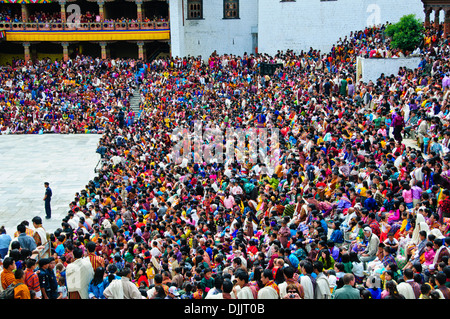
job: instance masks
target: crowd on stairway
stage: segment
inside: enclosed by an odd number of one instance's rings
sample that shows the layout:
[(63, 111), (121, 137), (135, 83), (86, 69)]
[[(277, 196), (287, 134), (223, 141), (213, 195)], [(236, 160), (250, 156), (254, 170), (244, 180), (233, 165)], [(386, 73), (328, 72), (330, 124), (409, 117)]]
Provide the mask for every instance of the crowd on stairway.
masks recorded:
[(133, 59), (113, 59), (106, 61), (96, 58), (84, 56), (78, 56), (66, 62), (44, 59), (30, 65), (26, 65), (23, 60), (17, 60), (10, 66), (0, 67), (0, 134), (89, 133), (102, 133), (107, 126), (119, 121), (129, 125), (133, 122), (134, 116), (129, 107), (129, 98), (136, 86), (136, 72), (142, 63)]
[[(274, 56), (244, 53), (240, 56), (214, 53), (208, 57), (176, 57), (146, 62), (123, 60), (109, 61), (80, 57), (63, 66), (58, 62), (44, 62), (31, 66), (19, 65), (2, 70), (1, 128), (12, 133), (20, 133), (20, 123), (32, 123), (21, 127), (23, 133), (34, 133), (62, 122), (55, 115), (74, 114), (66, 120), (69, 134), (92, 130), (102, 134), (99, 145), (103, 163), (98, 175), (75, 195), (59, 228), (49, 233), (39, 216), (19, 224), (14, 235), (0, 229), (0, 250), (3, 268), (0, 281), (5, 292), (13, 290), (15, 298), (73, 299), (448, 299), (450, 295), (450, 236), (450, 192), (448, 106), (449, 79), (448, 44), (441, 31), (429, 29), (419, 50), (424, 59), (414, 70), (400, 69), (398, 74), (380, 77), (375, 83), (358, 81), (355, 66), (356, 56), (379, 41), (383, 27), (356, 32), (339, 42), (326, 55), (313, 49), (306, 52), (280, 51)], [(280, 131), (279, 141), (268, 146), (269, 151), (279, 151), (275, 162), (252, 162), (250, 142), (236, 147), (236, 156), (226, 161), (205, 161), (200, 150), (224, 147), (227, 140), (206, 134), (212, 130), (224, 132), (231, 129)], [(115, 115), (116, 110), (127, 106), (127, 88), (134, 79), (142, 100), (142, 114), (137, 122), (121, 122)], [(182, 139), (192, 137), (195, 124), (201, 123), (200, 149), (189, 143), (182, 161), (178, 161), (173, 147)], [(283, 65), (272, 74), (260, 74), (262, 63), (278, 63)], [(133, 67), (146, 70), (135, 77)], [(179, 128), (186, 128), (185, 135), (174, 134)]]

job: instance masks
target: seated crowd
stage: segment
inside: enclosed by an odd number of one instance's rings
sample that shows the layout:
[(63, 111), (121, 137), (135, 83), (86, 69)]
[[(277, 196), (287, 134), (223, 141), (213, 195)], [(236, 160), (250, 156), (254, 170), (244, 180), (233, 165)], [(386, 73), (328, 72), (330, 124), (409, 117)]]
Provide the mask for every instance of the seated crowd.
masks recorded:
[[(102, 150), (103, 164), (98, 175), (77, 193), (58, 229), (47, 233), (40, 217), (19, 223), (16, 235), (0, 230), (0, 250), (3, 260), (2, 289), (19, 282), (15, 292), (16, 298), (69, 299), (323, 299), (448, 299), (450, 280), (450, 192), (448, 106), (449, 47), (440, 30), (428, 29), (425, 38), (431, 35), (435, 40), (420, 46), (422, 61), (415, 70), (400, 69), (398, 74), (380, 77), (376, 82), (364, 83), (357, 78), (355, 64), (357, 55), (373, 46), (383, 46), (385, 40), (377, 36), (381, 27), (355, 33), (336, 44), (331, 52), (325, 54), (313, 49), (306, 52), (281, 51), (273, 57), (266, 54), (213, 54), (205, 60), (200, 57), (176, 57), (145, 62), (129, 60), (103, 60), (80, 56), (66, 63), (45, 61), (29, 66), (20, 65), (1, 69), (0, 128), (5, 134), (50, 132), (59, 133), (102, 132), (99, 146)], [(191, 133), (197, 120), (202, 122), (202, 130), (253, 129), (280, 130), (279, 143), (269, 145), (280, 152), (277, 162), (251, 162), (249, 142), (244, 143), (245, 160), (217, 161), (177, 161), (173, 150), (180, 137), (172, 132), (177, 128), (187, 128)], [(126, 113), (132, 85), (140, 92), (142, 113), (138, 121), (127, 121), (116, 114), (122, 109)], [(282, 63), (273, 74), (260, 74), (261, 63)], [(222, 139), (204, 139), (202, 148), (225, 146)], [(36, 260), (30, 257), (47, 244), (51, 248)], [(141, 67), (146, 71), (136, 79), (134, 75)], [(187, 152), (199, 156), (193, 145)]]

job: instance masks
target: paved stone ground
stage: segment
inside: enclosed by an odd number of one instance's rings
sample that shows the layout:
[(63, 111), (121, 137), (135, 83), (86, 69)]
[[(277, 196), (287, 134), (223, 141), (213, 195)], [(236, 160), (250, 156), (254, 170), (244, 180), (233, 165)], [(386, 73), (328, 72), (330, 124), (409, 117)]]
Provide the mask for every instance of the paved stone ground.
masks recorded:
[[(95, 152), (101, 135), (61, 135), (46, 134), (42, 135), (6, 135), (0, 136), (0, 225), (4, 225), (9, 235), (15, 232), (17, 224), (24, 220), (30, 221), (35, 216), (42, 216), (44, 227), (50, 233), (60, 227), (62, 218), (66, 215), (69, 208), (68, 204), (73, 200), (75, 193), (80, 191), (96, 175), (94, 169), (99, 159), (99, 155)], [(49, 181), (53, 194), (51, 205), (52, 209), (52, 216), (51, 220), (46, 220), (43, 198), (45, 190), (43, 183)]]
[(415, 140), (409, 139), (405, 139), (402, 141), (408, 148), (408, 146), (416, 149), (420, 149), (419, 148), (417, 144), (417, 141)]

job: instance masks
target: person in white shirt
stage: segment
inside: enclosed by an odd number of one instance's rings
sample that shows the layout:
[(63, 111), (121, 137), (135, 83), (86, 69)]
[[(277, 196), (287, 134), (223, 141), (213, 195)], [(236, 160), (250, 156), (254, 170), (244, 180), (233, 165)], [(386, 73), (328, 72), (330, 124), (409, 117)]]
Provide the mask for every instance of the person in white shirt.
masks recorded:
[(131, 268), (125, 267), (121, 273), (121, 279), (114, 279), (108, 286), (104, 291), (104, 296), (108, 299), (146, 299), (141, 293), (135, 283), (131, 282), (132, 276)]
[(330, 299), (331, 297), (331, 291), (329, 282), (327, 277), (323, 272), (323, 263), (319, 261), (317, 261), (313, 263), (313, 269), (317, 276), (316, 279), (316, 284), (315, 299)]
[(90, 261), (89, 257), (83, 257), (83, 251), (79, 248), (75, 248), (73, 252), (75, 260), (67, 265), (66, 270), (66, 274), (67, 290), (69, 294), (69, 299), (73, 299), (73, 296), (79, 295), (79, 299), (89, 299), (88, 291), (89, 285), (94, 276), (94, 270)]
[(300, 263), (300, 267), (302, 275), (299, 280), (304, 290), (304, 299), (314, 299), (315, 295), (314, 290), (314, 288), (311, 275), (313, 271), (313, 267), (311, 263), (307, 261), (301, 261)]
[(150, 251), (151, 256), (158, 257), (162, 255), (162, 254), (159, 248), (158, 247), (158, 243), (155, 239), (153, 242), (152, 240), (152, 247)]
[(405, 299), (416, 299), (413, 288), (412, 287), (409, 283), (405, 282), (402, 282), (397, 285), (397, 289), (399, 293), (405, 297)]
[(398, 168), (396, 169), (401, 169), (401, 166), (403, 161), (403, 157), (400, 153), (396, 158), (394, 162), (394, 166)]
[(304, 298), (304, 293), (303, 288), (299, 282), (299, 277), (297, 273), (295, 272), (295, 268), (291, 266), (285, 266), (283, 269), (284, 281), (278, 285), (281, 299), (285, 299), (289, 294), (289, 286), (293, 285), (296, 287), (297, 293), (299, 298), (302, 299)]
[(233, 284), (230, 279), (224, 279), (222, 283), (220, 292), (216, 294), (212, 295), (208, 295), (204, 298), (207, 299), (236, 299), (236, 298), (233, 292)]
[(33, 226), (35, 230), (33, 237), (35, 240), (39, 251), (41, 246), (42, 249), (46, 249), (46, 250), (41, 257), (46, 258), (50, 256), (50, 248), (45, 248), (46, 245), (48, 241), (47, 237), (47, 233), (43, 226), (42, 225), (42, 221), (41, 217), (37, 216), (32, 219)]
[(231, 194), (234, 195), (234, 196), (243, 194), (243, 191), (241, 187), (234, 181), (233, 181), (231, 185)]
[(221, 276), (216, 276), (214, 279), (214, 288), (210, 289), (207, 294), (205, 298), (206, 299), (223, 299), (222, 294), (222, 285), (224, 281), (224, 278)]
[(236, 297), (236, 299), (257, 299), (258, 295), (258, 291), (257, 293), (256, 287), (249, 285), (249, 276), (247, 272), (241, 269), (238, 269), (235, 273), (234, 275), (236, 280), (237, 285), (233, 288), (233, 292)]
[(273, 275), (271, 270), (269, 269), (265, 269), (261, 275), (261, 281), (264, 285), (264, 287), (259, 290), (258, 293), (257, 299), (278, 299), (280, 298), (279, 293), (279, 289), (277, 285), (273, 280)]

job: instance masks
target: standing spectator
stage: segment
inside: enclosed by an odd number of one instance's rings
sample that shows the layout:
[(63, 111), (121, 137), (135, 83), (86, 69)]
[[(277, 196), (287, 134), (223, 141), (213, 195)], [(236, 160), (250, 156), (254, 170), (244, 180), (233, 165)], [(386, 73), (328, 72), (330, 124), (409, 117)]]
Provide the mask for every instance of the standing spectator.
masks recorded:
[(74, 261), (67, 265), (66, 270), (66, 276), (67, 288), (69, 295), (69, 299), (89, 299), (88, 291), (89, 285), (94, 275), (94, 271), (91, 263), (89, 258), (83, 256), (83, 252), (81, 248), (75, 248), (73, 254), (74, 252)]
[(91, 263), (92, 267), (94, 271), (95, 272), (97, 268), (101, 267), (104, 268), (105, 264), (104, 258), (101, 256), (96, 255), (96, 250), (97, 244), (96, 246), (95, 242), (89, 241), (86, 245), (86, 246), (88, 253), (88, 257)]
[(36, 262), (35, 260), (30, 258), (26, 262), (26, 268), (24, 276), (24, 283), (26, 284), (30, 291), (34, 291), (35, 293), (36, 298), (40, 299), (42, 296), (42, 294), (40, 286), (39, 278), (35, 271), (36, 266)]
[(12, 240), (11, 236), (9, 234), (8, 235), (4, 226), (1, 226), (0, 229), (0, 258), (3, 259), (5, 258), (8, 252), (9, 247)]
[(64, 277), (60, 277), (57, 279), (58, 285), (58, 295), (57, 299), (68, 299), (68, 294), (67, 290), (66, 281)]
[(346, 273), (343, 277), (343, 280), (344, 286), (335, 290), (334, 294), (333, 299), (361, 299), (360, 297), (360, 293), (358, 289), (354, 288), (355, 283), (355, 279), (354, 275), (350, 273)]
[(45, 204), (45, 210), (46, 214), (45, 218), (50, 220), (51, 216), (51, 203), (52, 191), (50, 187), (48, 182), (45, 182), (44, 184), (45, 190), (45, 194), (43, 200)]
[(107, 287), (105, 279), (105, 269), (102, 267), (98, 267), (94, 272), (94, 276), (89, 285), (88, 294), (89, 292), (89, 298), (92, 299), (103, 299), (107, 298), (103, 295), (105, 288)]
[(112, 281), (104, 291), (104, 296), (108, 299), (142, 299), (144, 298), (139, 290), (135, 284), (131, 282), (131, 278), (132, 274), (130, 268), (126, 267), (121, 271), (121, 279), (116, 279)]
[(50, 259), (48, 258), (41, 258), (38, 263), (39, 267), (38, 270), (39, 284), (41, 291), (42, 299), (55, 299), (57, 298), (56, 294), (57, 292), (53, 290), (53, 287), (51, 283), (51, 278), (50, 274), (51, 270), (49, 269), (50, 263)]
[[(35, 230), (33, 237), (35, 240), (37, 247), (41, 246), (45, 247), (48, 241), (47, 234), (47, 233), (45, 229), (42, 224), (42, 220), (40, 216), (35, 216), (32, 220), (33, 225)], [(51, 256), (50, 255), (50, 247), (48, 247), (48, 249), (42, 252), (42, 257), (46, 258)]]
[(313, 271), (313, 265), (308, 261), (304, 260), (300, 262), (300, 267), (302, 276), (300, 276), (300, 283), (304, 289), (305, 295), (304, 299), (314, 299), (315, 295), (314, 286), (315, 288), (315, 279), (312, 275)]
[(401, 143), (403, 138), (402, 135), (402, 131), (405, 123), (404, 122), (404, 118), (402, 114), (400, 113), (399, 109), (396, 109), (395, 112), (392, 123), (393, 129), (393, 134), (394, 138), (397, 142)]
[(314, 274), (315, 272), (316, 276), (316, 280), (315, 299), (331, 299), (331, 288), (327, 277), (323, 272), (324, 268), (322, 262), (318, 261), (317, 261), (313, 263)]

